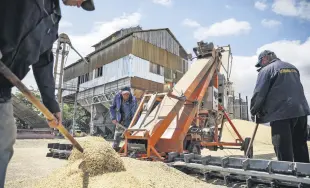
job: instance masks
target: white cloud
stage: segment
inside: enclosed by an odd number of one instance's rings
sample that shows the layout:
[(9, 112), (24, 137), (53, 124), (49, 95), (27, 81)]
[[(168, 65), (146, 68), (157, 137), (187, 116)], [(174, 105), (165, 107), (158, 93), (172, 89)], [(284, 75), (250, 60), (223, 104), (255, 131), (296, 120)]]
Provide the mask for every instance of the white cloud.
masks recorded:
[(273, 28), (281, 25), (282, 23), (279, 21), (275, 20), (271, 20), (263, 19), (261, 22), (261, 23), (264, 27)]
[[(85, 56), (94, 50), (91, 46), (110, 35), (116, 31), (121, 29), (124, 28), (131, 27), (139, 25), (141, 18), (141, 14), (137, 12), (134, 13), (130, 14), (123, 13), (125, 14), (121, 15), (123, 16), (117, 17), (109, 21), (102, 21), (94, 22), (93, 28), (88, 32), (87, 33), (82, 35), (68, 34), (71, 41), (73, 45), (78, 51), (80, 53), (84, 56)], [(69, 54), (68, 59), (67, 65), (72, 63), (80, 58), (72, 49)]]
[(251, 24), (245, 21), (238, 21), (233, 18), (230, 19), (215, 23), (210, 26), (206, 27), (199, 27), (194, 33), (194, 37), (199, 40), (203, 40), (208, 38), (209, 37), (217, 37), (224, 36), (237, 35), (244, 34), (248, 33), (251, 29)]
[(263, 10), (267, 9), (268, 6), (267, 5), (265, 2), (266, 1), (256, 1), (254, 5), (256, 9), (257, 8), (258, 10), (265, 11)]
[(196, 21), (189, 19), (184, 19), (182, 23), (182, 25), (189, 27), (200, 27), (200, 24)]
[[(93, 27), (90, 31), (83, 35), (79, 35), (67, 33), (73, 45), (81, 55), (85, 56), (90, 53), (94, 50), (91, 46), (110, 35), (116, 31), (125, 28), (139, 25), (141, 18), (141, 14), (137, 12), (129, 14), (124, 14), (109, 21), (97, 22), (94, 23)], [(32, 86), (36, 88), (36, 83), (31, 70), (28, 75), (23, 79), (23, 83), (28, 86)], [(67, 61), (66, 66), (81, 58), (72, 50), (70, 50)], [(61, 28), (59, 32), (61, 34)], [(54, 45), (55, 46), (56, 42)]]
[(59, 28), (62, 29), (71, 27), (74, 25), (72, 23), (65, 20), (62, 20), (62, 18), (59, 24)]
[(229, 5), (225, 5), (225, 8), (230, 9), (231, 9), (233, 8)]
[(274, 2), (272, 6), (272, 10), (277, 14), (285, 16), (298, 17), (304, 19), (310, 20), (310, 2), (308, 2), (304, 0), (274, 0)]
[(282, 60), (290, 63), (296, 66), (299, 70), (301, 74), (301, 78), (305, 93), (309, 103), (310, 103), (310, 61), (307, 54), (310, 48), (310, 36), (308, 40), (303, 43), (300, 41), (290, 41), (286, 40), (278, 41), (264, 45), (257, 49), (256, 55), (250, 56), (234, 56), (233, 61), (233, 67), (231, 77), (231, 81), (233, 81), (235, 88), (235, 93), (242, 93), (243, 96), (247, 95), (247, 96), (251, 97), (256, 82), (257, 74), (255, 67), (254, 67), (257, 61), (257, 57), (261, 51), (268, 49), (275, 52), (276, 55)]
[(172, 4), (172, 0), (153, 0), (153, 3), (158, 4), (160, 4), (164, 6), (171, 6)]

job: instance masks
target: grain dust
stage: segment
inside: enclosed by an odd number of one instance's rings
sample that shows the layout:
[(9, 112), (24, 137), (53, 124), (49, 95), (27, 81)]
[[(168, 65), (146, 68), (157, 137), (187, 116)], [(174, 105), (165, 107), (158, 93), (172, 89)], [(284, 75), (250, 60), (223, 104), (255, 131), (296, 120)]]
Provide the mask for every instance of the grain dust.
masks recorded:
[(193, 177), (191, 177), (173, 168), (169, 167), (165, 164), (161, 162), (143, 161), (130, 158), (121, 158), (103, 138), (88, 137), (83, 140), (79, 141), (84, 149), (83, 156), (74, 149), (71, 156), (70, 156), (68, 165), (54, 172), (46, 178), (38, 180), (34, 187), (37, 188), (54, 188), (55, 186), (58, 188), (108, 188), (143, 188), (147, 187), (160, 188), (164, 187), (169, 188), (177, 187), (184, 188), (189, 186), (196, 188), (205, 187), (209, 185)]
[(75, 149), (73, 149), (72, 153), (69, 158), (69, 163), (73, 163), (80, 159), (84, 160), (79, 167), (87, 172), (91, 176), (97, 176), (95, 175), (111, 172), (117, 172), (125, 170), (124, 164), (117, 152), (110, 146), (110, 144), (101, 137), (86, 137), (85, 139), (80, 141), (83, 148), (84, 148), (84, 152), (82, 153)]

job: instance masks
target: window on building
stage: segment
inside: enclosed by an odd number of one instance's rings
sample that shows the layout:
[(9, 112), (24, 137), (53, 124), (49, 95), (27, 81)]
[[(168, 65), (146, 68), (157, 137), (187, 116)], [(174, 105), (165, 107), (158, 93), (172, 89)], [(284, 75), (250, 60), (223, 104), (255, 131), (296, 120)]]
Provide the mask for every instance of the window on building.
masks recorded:
[(89, 73), (87, 73), (78, 77), (78, 83), (81, 84), (86, 82), (89, 81)]
[(85, 76), (85, 82), (89, 81), (89, 73), (86, 73)]
[(103, 67), (99, 67), (98, 69), (97, 67), (95, 74), (95, 78), (100, 77), (103, 75)]
[(173, 79), (177, 79), (177, 73), (176, 71), (173, 75)]
[(188, 70), (188, 62), (186, 60), (182, 59), (182, 69), (183, 73), (186, 73)]
[(172, 70), (168, 68), (164, 68), (164, 75), (165, 79), (171, 80), (172, 78)]
[(156, 74), (163, 76), (164, 76), (164, 67), (157, 64), (151, 63), (150, 64), (150, 72)]

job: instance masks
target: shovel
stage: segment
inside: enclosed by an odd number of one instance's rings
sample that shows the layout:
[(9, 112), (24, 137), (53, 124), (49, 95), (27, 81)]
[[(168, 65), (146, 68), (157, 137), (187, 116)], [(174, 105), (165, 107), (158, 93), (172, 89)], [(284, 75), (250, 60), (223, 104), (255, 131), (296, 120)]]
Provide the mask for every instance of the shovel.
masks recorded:
[(35, 96), (34, 97), (30, 91), (19, 79), (1, 60), (2, 56), (0, 51), (0, 73), (22, 92), (25, 97), (36, 107), (43, 113), (46, 119), (56, 126), (56, 127), (59, 131), (61, 133), (70, 141), (75, 148), (81, 152), (83, 152), (83, 148), (81, 146), (66, 129), (60, 122), (57, 126), (57, 124), (57, 122), (54, 116)]
[(257, 116), (255, 116), (255, 119), (256, 125), (254, 130), (249, 144), (247, 149), (245, 157), (247, 157), (249, 154), (251, 148), (253, 144), (257, 131), (259, 124), (258, 122), (257, 124)]

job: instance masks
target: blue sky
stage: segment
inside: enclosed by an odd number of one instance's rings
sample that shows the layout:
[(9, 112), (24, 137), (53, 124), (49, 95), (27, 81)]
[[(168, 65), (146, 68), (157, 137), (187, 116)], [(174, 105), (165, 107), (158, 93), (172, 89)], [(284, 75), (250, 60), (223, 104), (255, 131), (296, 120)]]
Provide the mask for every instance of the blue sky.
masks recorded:
[[(254, 66), (257, 60), (258, 53), (266, 49), (274, 51), (282, 60), (292, 63), (300, 69), (302, 81), (308, 100), (310, 100), (310, 59), (308, 55), (310, 50), (310, 2), (305, 0), (191, 0), (116, 0), (112, 1), (102, 0), (94, 0), (96, 6), (96, 10), (92, 12), (88, 12), (72, 7), (68, 7), (62, 6), (63, 17), (60, 23), (60, 28), (59, 33), (64, 32), (68, 34), (74, 46), (83, 56), (93, 51), (91, 46), (114, 32), (122, 28), (139, 25), (145, 29), (170, 28), (185, 49), (189, 52), (192, 48), (196, 46), (196, 42), (202, 40), (212, 42), (217, 45), (231, 45), (234, 56), (231, 81), (234, 81), (235, 92), (251, 97), (255, 85), (257, 74), (256, 70)], [(67, 65), (72, 63), (79, 58), (72, 50), (69, 54)], [(28, 85), (36, 86), (32, 74), (29, 74), (24, 81)]]
[[(157, 4), (150, 0), (116, 0), (118, 1), (95, 0), (96, 6), (96, 11), (92, 12), (86, 12), (81, 10), (77, 10), (71, 7), (63, 7), (63, 20), (73, 23), (74, 29), (73, 34), (83, 34), (89, 32), (92, 27), (94, 22), (108, 21), (120, 16), (124, 13), (129, 14), (135, 12), (139, 12), (141, 16), (140, 24), (144, 29), (167, 27), (171, 29), (185, 49), (191, 49), (195, 44), (197, 40), (193, 35), (193, 28), (184, 27), (181, 23), (185, 18), (197, 21), (201, 26), (206, 27), (218, 22), (233, 18), (239, 21), (247, 21), (250, 25), (251, 29), (247, 34), (235, 36), (210, 37), (205, 40), (212, 41), (219, 45), (232, 44), (234, 54), (239, 55), (252, 55), (256, 53), (256, 49), (265, 44), (284, 39), (305, 41), (309, 37), (310, 29), (310, 22), (304, 19), (300, 19), (296, 16), (285, 16), (275, 13), (272, 9), (273, 1), (260, 1), (268, 6), (264, 11), (260, 10), (255, 7), (255, 1), (251, 0), (197, 0), (193, 1), (185, 0), (172, 0), (170, 5)], [(271, 28), (266, 28), (261, 23), (263, 19), (281, 21), (281, 25)]]

